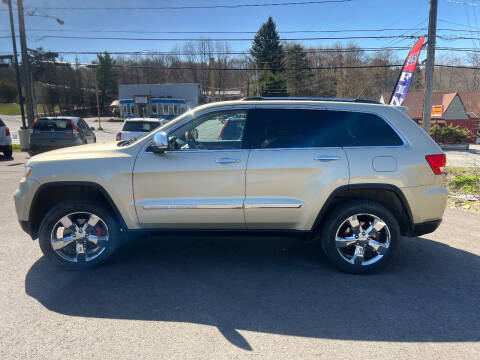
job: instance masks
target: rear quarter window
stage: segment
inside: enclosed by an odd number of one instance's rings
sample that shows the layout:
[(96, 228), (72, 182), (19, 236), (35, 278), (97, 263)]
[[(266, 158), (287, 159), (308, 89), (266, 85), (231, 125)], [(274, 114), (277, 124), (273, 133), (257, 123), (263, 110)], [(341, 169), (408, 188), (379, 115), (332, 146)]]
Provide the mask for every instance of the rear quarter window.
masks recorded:
[(359, 112), (337, 111), (325, 111), (323, 117), (329, 124), (335, 128), (335, 132), (339, 142), (343, 147), (360, 146), (400, 146), (404, 144), (401, 138), (385, 120), (376, 114)]
[(2, 127), (7, 126), (5, 124), (2, 120), (1, 118), (0, 121), (0, 127)]

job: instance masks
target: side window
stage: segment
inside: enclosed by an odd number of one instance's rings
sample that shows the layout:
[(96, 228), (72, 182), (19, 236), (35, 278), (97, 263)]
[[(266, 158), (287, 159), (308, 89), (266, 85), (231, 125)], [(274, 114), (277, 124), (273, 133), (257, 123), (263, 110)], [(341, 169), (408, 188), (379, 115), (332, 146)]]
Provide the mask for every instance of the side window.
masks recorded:
[(345, 147), (354, 146), (398, 146), (403, 145), (403, 141), (387, 122), (377, 115), (369, 113), (352, 112), (342, 111), (324, 111), (324, 119), (329, 123), (334, 124), (337, 133), (342, 133), (341, 140), (341, 145)]
[(83, 123), (81, 119), (80, 118), (77, 122), (77, 124), (76, 124), (79, 129), (83, 131), (86, 131), (86, 128)]
[(253, 111), (249, 121), (246, 136), (249, 142), (249, 147), (254, 149), (275, 148), (296, 148), (319, 147), (340, 147), (341, 135), (338, 130), (322, 117), (323, 110), (285, 109), (258, 109)]
[(205, 149), (209, 150), (230, 149), (240, 149), (242, 145), (244, 129), (247, 116), (247, 110), (239, 110), (235, 111), (222, 111), (214, 112), (202, 115), (194, 119), (173, 132), (169, 135), (172, 146), (177, 150), (192, 150)]

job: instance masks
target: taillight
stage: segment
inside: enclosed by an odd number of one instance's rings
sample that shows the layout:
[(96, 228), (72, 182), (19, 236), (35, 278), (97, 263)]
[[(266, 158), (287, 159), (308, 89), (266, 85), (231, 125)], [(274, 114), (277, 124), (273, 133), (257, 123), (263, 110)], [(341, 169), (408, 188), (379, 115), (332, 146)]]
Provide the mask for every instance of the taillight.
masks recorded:
[(36, 125), (38, 124), (39, 120), (40, 119), (36, 119), (32, 125), (32, 130), (34, 130)]
[(438, 175), (442, 174), (446, 165), (446, 155), (444, 154), (437, 154), (433, 155), (426, 155), (425, 157), (430, 166), (435, 174)]
[(10, 136), (10, 131), (8, 127), (6, 127), (5, 134), (5, 136)]
[(118, 134), (117, 132), (116, 139), (117, 141), (121, 140), (121, 132), (119, 132)]
[(72, 134), (75, 134), (73, 135), (79, 134), (79, 130), (78, 129), (75, 125), (73, 120), (71, 118), (70, 120), (72, 128)]

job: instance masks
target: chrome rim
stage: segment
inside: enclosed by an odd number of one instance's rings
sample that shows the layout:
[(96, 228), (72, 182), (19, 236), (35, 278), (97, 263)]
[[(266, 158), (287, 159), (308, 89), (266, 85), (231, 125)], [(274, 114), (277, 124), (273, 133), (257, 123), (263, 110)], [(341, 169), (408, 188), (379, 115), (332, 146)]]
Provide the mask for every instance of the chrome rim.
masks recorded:
[(362, 213), (354, 215), (343, 221), (337, 230), (335, 239), (337, 251), (344, 260), (351, 264), (366, 266), (376, 263), (386, 254), (390, 245), (391, 236), (389, 228), (383, 220), (375, 215)]
[(77, 212), (66, 215), (56, 222), (52, 230), (51, 237), (51, 244), (54, 251), (62, 258), (70, 262), (81, 262), (92, 261), (104, 252), (108, 243), (109, 237), (108, 227), (104, 221), (97, 215), (87, 212)]

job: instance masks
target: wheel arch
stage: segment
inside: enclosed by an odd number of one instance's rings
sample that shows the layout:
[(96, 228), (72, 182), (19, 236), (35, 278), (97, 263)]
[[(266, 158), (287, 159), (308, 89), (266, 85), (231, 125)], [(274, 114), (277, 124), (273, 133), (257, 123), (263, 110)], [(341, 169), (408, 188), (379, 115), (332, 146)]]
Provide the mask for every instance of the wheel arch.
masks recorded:
[(89, 199), (101, 202), (115, 215), (122, 228), (126, 230), (128, 229), (122, 215), (114, 202), (108, 193), (100, 184), (86, 181), (60, 181), (56, 182), (51, 182), (40, 185), (33, 197), (29, 211), (30, 235), (35, 240), (38, 236), (38, 231), (43, 217), (37, 214), (45, 214), (54, 206), (61, 201), (71, 198)]
[(368, 199), (379, 203), (391, 211), (398, 218), (402, 236), (409, 236), (413, 233), (414, 225), (412, 213), (410, 207), (406, 198), (402, 191), (397, 187), (390, 184), (367, 183), (361, 184), (353, 184), (341, 186), (333, 191), (327, 199), (318, 214), (311, 229), (315, 233), (321, 228), (322, 223), (330, 212), (340, 203), (349, 199)]

